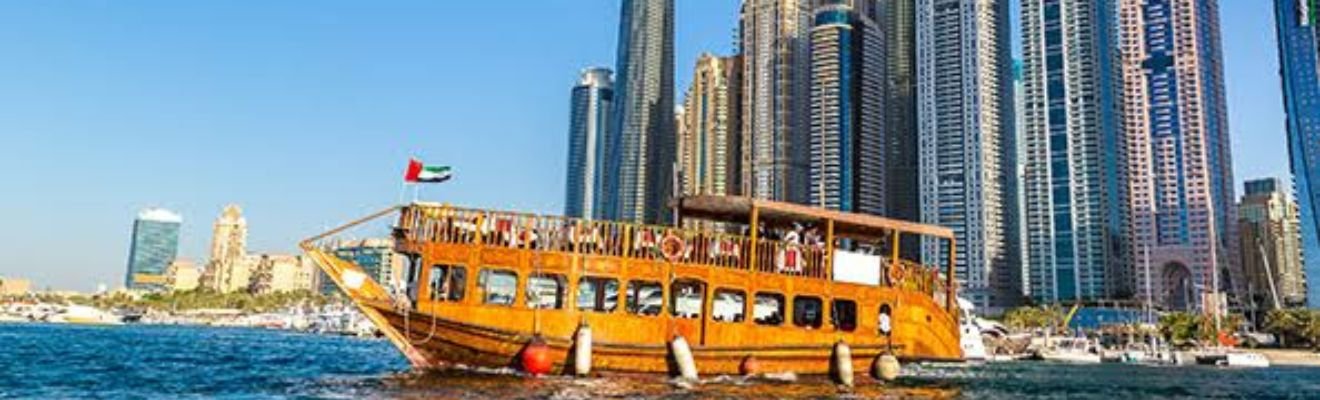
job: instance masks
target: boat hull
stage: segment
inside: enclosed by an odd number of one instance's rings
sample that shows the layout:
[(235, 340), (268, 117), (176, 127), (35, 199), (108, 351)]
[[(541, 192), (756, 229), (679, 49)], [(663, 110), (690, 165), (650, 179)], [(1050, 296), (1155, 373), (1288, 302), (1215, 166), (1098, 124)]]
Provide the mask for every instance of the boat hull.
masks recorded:
[[(440, 369), (458, 366), (519, 369), (519, 355), (536, 335), (546, 343), (553, 366), (552, 373), (563, 374), (573, 371), (573, 342), (570, 336), (518, 332), (461, 322), (417, 312), (405, 313), (385, 307), (377, 307), (373, 310), (379, 313), (402, 342), (395, 345), (421, 356), (412, 362), (420, 369)], [(757, 373), (827, 374), (832, 370), (833, 344), (806, 344), (801, 345), (727, 346), (692, 346), (693, 357), (700, 374), (733, 375), (744, 373), (743, 364), (748, 357), (755, 359)], [(638, 344), (605, 342), (593, 340), (591, 368), (593, 372), (660, 374), (674, 375), (677, 371), (667, 343)], [(903, 362), (962, 362), (959, 357), (935, 357), (910, 354), (912, 349), (904, 343), (887, 344), (862, 344), (850, 346), (854, 371), (868, 371), (879, 356), (891, 350)]]

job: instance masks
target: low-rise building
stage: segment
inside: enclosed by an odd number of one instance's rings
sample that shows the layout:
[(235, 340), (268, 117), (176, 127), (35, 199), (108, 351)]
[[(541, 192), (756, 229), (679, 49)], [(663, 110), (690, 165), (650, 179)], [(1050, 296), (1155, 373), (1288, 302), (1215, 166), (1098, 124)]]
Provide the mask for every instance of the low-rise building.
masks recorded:
[(261, 255), (252, 277), (249, 291), (254, 294), (264, 294), (299, 291), (311, 291), (316, 287), (317, 277), (315, 267), (306, 257), (285, 255)]
[(171, 263), (167, 269), (165, 274), (166, 286), (172, 291), (189, 291), (197, 289), (200, 284), (201, 274), (200, 270), (195, 263), (189, 260), (179, 259)]
[(17, 296), (22, 296), (31, 292), (32, 285), (30, 280), (6, 277), (0, 277), (0, 297)]
[(259, 255), (246, 255), (234, 259), (217, 262), (213, 261), (207, 267), (202, 279), (203, 285), (214, 291), (222, 293), (228, 293), (248, 290), (251, 285), (253, 272), (262, 259)]

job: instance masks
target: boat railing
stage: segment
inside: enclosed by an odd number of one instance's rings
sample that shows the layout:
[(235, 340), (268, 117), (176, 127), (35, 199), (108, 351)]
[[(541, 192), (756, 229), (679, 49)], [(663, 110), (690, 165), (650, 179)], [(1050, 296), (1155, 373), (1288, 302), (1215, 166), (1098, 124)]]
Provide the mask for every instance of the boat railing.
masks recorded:
[[(743, 235), (712, 230), (687, 229), (650, 225), (452, 207), (416, 204), (402, 209), (398, 227), (403, 241), (478, 245), (670, 262), (826, 279), (832, 276), (827, 246), (822, 240), (772, 239), (761, 238), (755, 241)], [(900, 268), (915, 272), (913, 277), (928, 269), (920, 264), (903, 261)], [(932, 289), (936, 283), (922, 283), (922, 289)], [(678, 245), (663, 243), (677, 238)]]

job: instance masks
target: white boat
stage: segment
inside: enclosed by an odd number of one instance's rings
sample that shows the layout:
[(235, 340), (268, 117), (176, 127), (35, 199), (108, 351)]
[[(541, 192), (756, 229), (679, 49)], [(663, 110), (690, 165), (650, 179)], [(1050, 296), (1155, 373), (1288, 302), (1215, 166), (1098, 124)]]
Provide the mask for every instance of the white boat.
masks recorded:
[(972, 312), (974, 305), (968, 300), (961, 298), (956, 298), (961, 310), (960, 325), (960, 346), (962, 350), (964, 360), (971, 361), (984, 361), (988, 359), (985, 345), (982, 337), (981, 330), (977, 323), (977, 319)]
[(1247, 352), (1229, 352), (1226, 358), (1227, 366), (1234, 367), (1257, 368), (1266, 368), (1270, 366), (1270, 361), (1263, 355), (1259, 353)]
[(1047, 361), (1089, 364), (1098, 364), (1102, 362), (1102, 357), (1097, 348), (1091, 340), (1084, 338), (1052, 338), (1051, 345), (1040, 351), (1040, 357)]
[(60, 312), (47, 318), (47, 322), (60, 323), (82, 324), (95, 325), (122, 325), (121, 318), (111, 313), (100, 310), (92, 307), (79, 305), (69, 305)]
[(1258, 353), (1234, 350), (1227, 351), (1211, 352), (1201, 354), (1196, 357), (1197, 364), (1241, 368), (1268, 368), (1270, 364), (1269, 360), (1263, 355)]

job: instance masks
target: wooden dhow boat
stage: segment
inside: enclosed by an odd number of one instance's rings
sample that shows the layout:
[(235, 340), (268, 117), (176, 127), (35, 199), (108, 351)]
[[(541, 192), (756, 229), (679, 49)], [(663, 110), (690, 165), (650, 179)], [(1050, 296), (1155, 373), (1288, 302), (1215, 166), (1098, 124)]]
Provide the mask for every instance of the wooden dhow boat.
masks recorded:
[[(909, 237), (920, 237), (923, 250), (955, 253), (952, 232), (946, 228), (748, 198), (699, 196), (675, 199), (677, 226), (655, 226), (463, 208), (419, 202), (393, 207), (304, 241), (300, 246), (418, 370), (458, 365), (496, 368), (520, 366), (530, 347), (543, 351), (551, 373), (581, 372), (584, 361), (592, 372), (676, 374), (687, 364), (705, 374), (773, 373), (826, 374), (842, 366), (862, 372), (875, 367), (884, 353), (903, 361), (962, 361), (952, 256), (945, 270), (902, 259), (900, 245)], [(360, 266), (334, 255), (328, 238), (368, 221), (395, 214), (395, 251), (407, 258), (406, 277), (395, 283), (374, 281)], [(587, 358), (575, 357), (584, 344)]]

